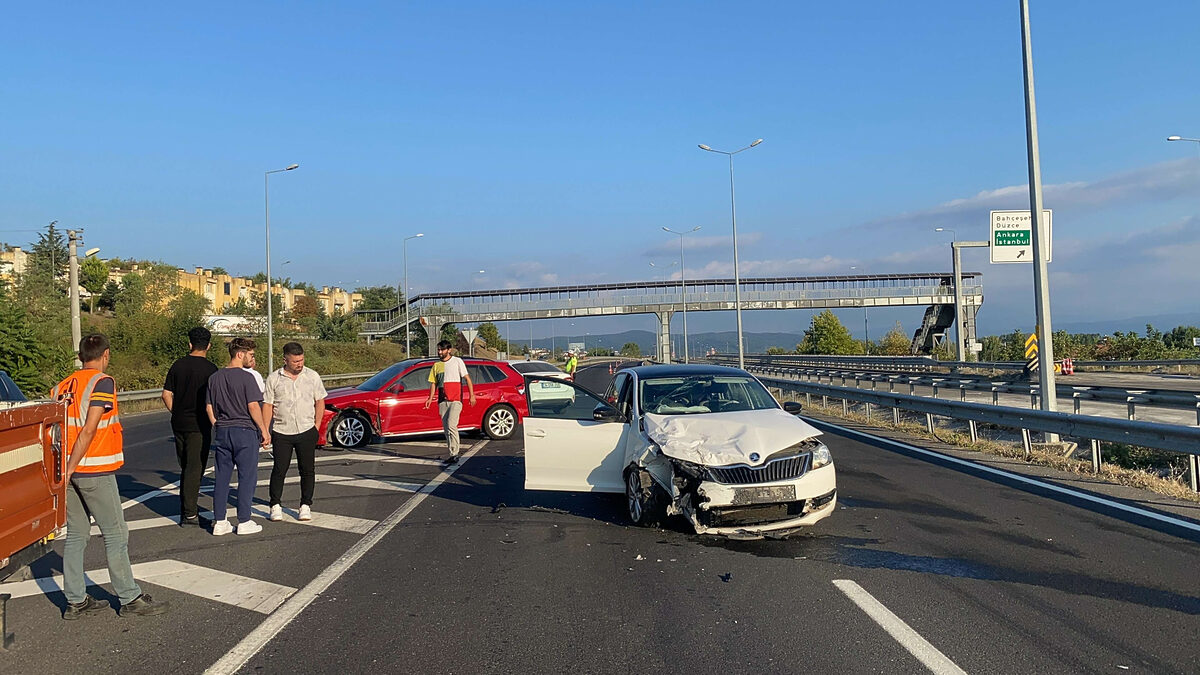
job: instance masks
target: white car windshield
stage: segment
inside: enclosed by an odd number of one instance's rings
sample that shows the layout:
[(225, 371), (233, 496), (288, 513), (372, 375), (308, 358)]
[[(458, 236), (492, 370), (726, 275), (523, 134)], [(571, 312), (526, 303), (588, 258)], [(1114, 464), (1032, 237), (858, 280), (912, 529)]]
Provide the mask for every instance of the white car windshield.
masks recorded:
[(768, 391), (756, 379), (749, 377), (699, 374), (683, 377), (648, 378), (641, 381), (639, 387), (640, 407), (642, 411), (661, 415), (694, 414), (771, 409), (780, 407)]

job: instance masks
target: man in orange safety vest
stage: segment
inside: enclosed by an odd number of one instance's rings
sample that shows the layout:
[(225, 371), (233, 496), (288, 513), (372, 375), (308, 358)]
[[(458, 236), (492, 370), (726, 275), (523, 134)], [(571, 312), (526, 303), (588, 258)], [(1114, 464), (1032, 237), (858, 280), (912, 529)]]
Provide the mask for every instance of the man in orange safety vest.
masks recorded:
[(156, 615), (167, 611), (168, 603), (154, 600), (142, 591), (134, 579), (128, 554), (128, 533), (115, 474), (123, 465), (123, 440), (114, 379), (105, 373), (110, 361), (109, 343), (105, 335), (93, 334), (81, 339), (78, 356), (84, 366), (54, 387), (52, 397), (68, 405), (63, 447), (68, 449), (66, 473), (70, 480), (67, 492), (67, 532), (63, 556), (63, 587), (67, 602), (62, 618), (72, 620), (106, 610), (110, 605), (87, 594), (84, 570), (84, 554), (92, 530), (89, 515), (94, 519), (103, 536), (110, 579), (120, 603), (119, 615)]

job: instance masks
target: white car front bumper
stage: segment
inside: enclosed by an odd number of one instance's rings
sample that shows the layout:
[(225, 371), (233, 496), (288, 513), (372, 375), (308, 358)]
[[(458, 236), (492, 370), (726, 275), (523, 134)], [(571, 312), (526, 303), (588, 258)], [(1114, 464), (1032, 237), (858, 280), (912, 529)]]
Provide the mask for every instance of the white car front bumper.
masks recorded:
[[(833, 464), (809, 471), (797, 479), (750, 485), (735, 485), (705, 481), (697, 487), (696, 494), (699, 499), (698, 509), (685, 509), (684, 513), (699, 534), (755, 537), (769, 534), (780, 535), (814, 524), (830, 515), (836, 508), (836, 477)], [(771, 496), (771, 492), (784, 492), (790, 497), (790, 489), (794, 489), (795, 500), (777, 501)]]

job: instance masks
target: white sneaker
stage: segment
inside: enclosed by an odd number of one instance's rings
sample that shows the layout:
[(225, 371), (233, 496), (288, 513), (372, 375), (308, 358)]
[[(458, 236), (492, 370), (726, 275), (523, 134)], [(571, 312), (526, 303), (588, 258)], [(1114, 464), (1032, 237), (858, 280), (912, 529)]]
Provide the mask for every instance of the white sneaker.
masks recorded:
[(225, 520), (213, 522), (212, 534), (216, 536), (226, 535), (232, 532), (233, 528), (230, 522), (226, 518)]
[(237, 535), (246, 535), (261, 532), (262, 526), (252, 520), (248, 520), (244, 522), (239, 522), (237, 529)]
[(270, 513), (269, 520), (277, 522), (283, 520), (283, 511), (281, 505), (277, 504), (270, 507)]
[(299, 509), (298, 516), (298, 520), (303, 521), (311, 521), (312, 519), (311, 507), (308, 505), (301, 505)]

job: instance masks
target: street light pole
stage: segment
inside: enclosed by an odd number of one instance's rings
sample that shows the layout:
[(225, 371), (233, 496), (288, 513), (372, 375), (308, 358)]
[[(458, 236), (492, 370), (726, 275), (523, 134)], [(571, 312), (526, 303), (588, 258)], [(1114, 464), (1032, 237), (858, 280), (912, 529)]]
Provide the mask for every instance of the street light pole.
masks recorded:
[(663, 231), (674, 234), (679, 236), (680, 244), (681, 296), (681, 302), (683, 309), (683, 318), (684, 364), (689, 363), (689, 354), (687, 316), (686, 285), (686, 277), (684, 257), (684, 236), (699, 230), (702, 226), (697, 226), (686, 232), (675, 231), (666, 227), (662, 227)]
[(706, 151), (726, 155), (729, 161), (729, 166), (731, 193), (731, 208), (733, 243), (734, 276), (735, 280), (735, 310), (736, 318), (739, 368), (744, 368), (744, 346), (740, 296), (740, 281), (737, 237), (736, 206), (734, 182), (733, 156), (748, 149), (755, 147), (764, 141), (760, 138), (749, 145), (738, 150), (731, 152), (716, 150), (704, 144), (699, 144), (699, 148)]
[[(1041, 409), (1052, 412), (1057, 410), (1056, 387), (1054, 368), (1054, 358), (1046, 252), (1042, 250), (1043, 246), (1042, 229), (1046, 224), (1042, 222), (1043, 212), (1042, 187), (1034, 84), (1033, 63), (1028, 0), (1020, 0), (1022, 28), (1023, 63), (1024, 78), (1030, 201), (1034, 274), (1034, 284), (1039, 354), (1039, 375), (1041, 399)], [(1057, 433), (1046, 433), (1045, 438), (1048, 443), (1057, 443), (1059, 438)]]
[(75, 364), (76, 369), (82, 367), (78, 352), (81, 336), (80, 302), (79, 295), (79, 263), (77, 255), (79, 234), (83, 230), (68, 230), (68, 249), (69, 293), (71, 313), (70, 317), (72, 346), (72, 351), (76, 353)]
[(271, 372), (273, 368), (273, 298), (270, 258), (271, 249), (270, 244), (269, 195), (269, 176), (274, 173), (289, 171), (298, 168), (299, 164), (292, 164), (282, 169), (265, 171), (264, 176), (265, 231), (266, 257), (266, 274), (267, 324), (268, 332), (267, 371)]
[(407, 262), (406, 245), (408, 240), (423, 237), (424, 233), (419, 233), (402, 239), (403, 266), (403, 291), (402, 296), (405, 307), (405, 322), (404, 326), (405, 338), (405, 359), (411, 358), (410, 341), (410, 304), (407, 296), (408, 290)]
[[(865, 299), (865, 293), (863, 299), (864, 323), (864, 354), (869, 355), (869, 333), (867, 309)], [(855, 270), (860, 268), (860, 266), (850, 266), (849, 270)], [(862, 267), (863, 274), (867, 273), (866, 268)]]

